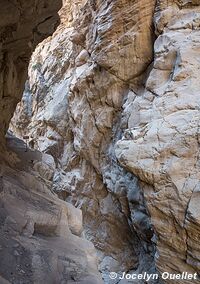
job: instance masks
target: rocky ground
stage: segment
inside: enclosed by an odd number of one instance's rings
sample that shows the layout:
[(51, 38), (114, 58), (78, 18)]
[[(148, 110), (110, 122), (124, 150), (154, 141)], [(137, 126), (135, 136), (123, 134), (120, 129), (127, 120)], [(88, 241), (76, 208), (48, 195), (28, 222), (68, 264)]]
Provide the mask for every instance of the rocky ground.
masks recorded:
[(99, 283), (103, 283), (100, 276), (97, 271), (97, 262), (96, 253), (92, 244), (88, 241), (81, 238), (83, 229), (82, 226), (82, 214), (80, 210), (65, 202), (60, 200), (52, 191), (52, 177), (55, 170), (55, 165), (53, 157), (35, 150), (27, 149), (26, 144), (21, 140), (9, 134), (6, 139), (8, 149), (4, 157), (0, 169), (1, 177), (1, 192), (0, 211), (1, 215), (0, 224), (0, 247), (1, 253), (0, 266), (1, 284), (6, 279), (10, 283), (16, 284), (21, 283), (25, 284), (36, 283), (83, 283), (88, 284)]

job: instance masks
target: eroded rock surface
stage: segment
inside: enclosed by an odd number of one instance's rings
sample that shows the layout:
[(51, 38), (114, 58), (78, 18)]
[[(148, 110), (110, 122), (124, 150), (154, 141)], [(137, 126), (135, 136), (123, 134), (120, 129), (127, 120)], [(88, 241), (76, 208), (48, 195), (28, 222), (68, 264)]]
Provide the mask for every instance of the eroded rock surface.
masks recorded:
[[(177, 1), (177, 5), (173, 0), (168, 5), (161, 1), (154, 18), (158, 37), (155, 43), (155, 54), (154, 63), (145, 86), (145, 90), (140, 97), (132, 93), (129, 94), (130, 100), (129, 105), (125, 107), (124, 111), (129, 117), (128, 126), (133, 135), (130, 139), (118, 141), (116, 148), (116, 154), (121, 163), (130, 171), (140, 178), (142, 186), (150, 213), (156, 235), (155, 241), (157, 246), (156, 263), (159, 271), (182, 272), (182, 271), (199, 272), (200, 257), (199, 250), (199, 210), (197, 206), (199, 195), (199, 126), (200, 116), (199, 107), (200, 103), (199, 94), (200, 87), (199, 80), (199, 65), (198, 56), (200, 48), (199, 14), (200, 8), (197, 1)], [(199, 280), (176, 280), (175, 283), (199, 283)], [(169, 279), (166, 283), (172, 283)]]
[(38, 43), (48, 36), (53, 33), (59, 22), (59, 18), (57, 12), (61, 6), (61, 1), (47, 1), (43, 0), (36, 2), (32, 0), (30, 1), (9, 1), (1, 0), (0, 3), (1, 6), (0, 15), (0, 91), (1, 102), (0, 106), (1, 114), (0, 125), (1, 137), (6, 132), (11, 118), (18, 102), (20, 101), (27, 75), (27, 70), (30, 57), (34, 49)]
[(55, 168), (52, 156), (40, 152), (35, 150), (27, 149), (25, 143), (11, 135), (7, 135), (7, 142), (8, 151), (1, 158), (2, 162), (0, 168), (1, 177), (0, 204), (0, 248), (1, 252), (0, 267), (0, 274), (2, 278), (9, 281), (5, 283), (21, 283), (25, 284), (34, 283), (86, 283), (103, 283), (100, 276), (97, 271), (97, 261), (96, 254), (93, 244), (82, 238), (82, 215), (80, 210), (65, 202), (60, 200), (52, 191), (52, 182), (51, 173)]
[[(24, 97), (15, 114), (12, 129), (19, 135), (28, 134), (32, 146), (52, 155), (55, 159), (57, 171), (53, 178), (54, 184), (53, 188), (61, 198), (71, 202), (83, 210), (85, 234), (94, 244), (98, 250), (101, 262), (100, 267), (106, 283), (117, 283), (108, 280), (106, 272), (137, 271), (155, 271), (154, 258), (159, 272), (199, 272), (199, 212), (198, 206), (199, 186), (199, 82), (198, 78), (199, 68), (198, 56), (200, 47), (199, 36), (199, 17), (200, 9), (198, 1), (122, 1), (77, 1), (75, 4), (67, 0), (61, 13), (62, 22), (51, 40), (47, 40), (38, 47), (32, 58), (29, 70), (29, 79)], [(191, 280), (177, 280), (173, 283), (191, 283)]]
[(80, 210), (57, 198), (52, 189), (55, 164), (53, 157), (35, 150), (28, 149), (24, 142), (8, 134), (6, 141), (4, 137), (16, 106), (21, 98), (27, 74), (28, 65), (31, 54), (37, 44), (46, 37), (53, 33), (59, 22), (58, 10), (61, 6), (61, 1), (2, 1), (0, 3), (0, 94), (1, 98), (0, 105), (1, 116), (0, 121), (0, 248), (1, 255), (0, 262), (0, 283), (4, 284), (59, 283), (83, 283), (87, 284), (102, 283), (101, 277), (97, 270), (97, 261), (94, 246), (82, 237), (82, 215)]
[(155, 271), (154, 258), (154, 246), (151, 241), (153, 234), (143, 195), (139, 188), (137, 178), (122, 168), (117, 162), (114, 152), (114, 145), (121, 137), (127, 126), (127, 118), (121, 116), (122, 108), (130, 89), (134, 88), (138, 90), (140, 82), (145, 79), (145, 73), (153, 58), (153, 42), (154, 38), (152, 17), (154, 11), (155, 1), (119, 1), (77, 1), (76, 5), (67, 0), (61, 14), (62, 22), (53, 37), (40, 44), (32, 57), (29, 69), (29, 79), (22, 103), (18, 107), (12, 123), (12, 129), (18, 136), (29, 135), (31, 144), (36, 148), (54, 156), (57, 167), (57, 172), (54, 176), (54, 189), (63, 199), (71, 202), (77, 207), (82, 209), (86, 237), (93, 242), (98, 251), (100, 262), (99, 268), (102, 273), (106, 283), (115, 283), (119, 280), (111, 281), (108, 276), (109, 271), (114, 271), (120, 273), (124, 271)]

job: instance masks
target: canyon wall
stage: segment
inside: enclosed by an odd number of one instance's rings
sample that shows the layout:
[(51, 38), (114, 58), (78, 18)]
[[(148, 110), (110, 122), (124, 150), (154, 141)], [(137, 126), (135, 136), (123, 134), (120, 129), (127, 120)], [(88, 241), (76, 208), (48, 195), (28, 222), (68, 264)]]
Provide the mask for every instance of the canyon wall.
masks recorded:
[(31, 54), (38, 43), (51, 34), (52, 34), (59, 23), (59, 17), (57, 13), (61, 6), (61, 1), (38, 1), (37, 5), (34, 1), (7, 1), (1, 0), (0, 3), (1, 7), (0, 16), (0, 84), (0, 90), (1, 102), (0, 106), (1, 112), (0, 126), (1, 136), (6, 133), (9, 123), (17, 104), (20, 100), (24, 88), (24, 84), (27, 76), (27, 70)]
[[(200, 88), (199, 79), (199, 66), (198, 56), (200, 49), (200, 23), (199, 19), (200, 11), (198, 1), (172, 1), (167, 4), (161, 0), (155, 12), (155, 25), (157, 37), (154, 47), (155, 53), (153, 65), (145, 85), (145, 89), (141, 96), (137, 96), (123, 111), (129, 116), (128, 128), (132, 129), (133, 135), (131, 139), (118, 141), (116, 148), (116, 155), (123, 166), (140, 178), (142, 187), (156, 235), (156, 244), (157, 248), (156, 259), (156, 264), (160, 272), (169, 271), (182, 271), (199, 272), (200, 265), (199, 242), (199, 224), (200, 220), (199, 209), (199, 129), (200, 116), (199, 107), (200, 101), (199, 92)], [(178, 280), (174, 283), (199, 283), (199, 280), (188, 281)]]
[(0, 0), (0, 94), (1, 98), (0, 105), (1, 114), (0, 123), (0, 248), (1, 255), (0, 262), (0, 284), (63, 283), (83, 283), (87, 284), (102, 283), (101, 277), (97, 270), (97, 261), (94, 246), (88, 241), (83, 238), (82, 217), (81, 211), (61, 200), (52, 192), (53, 183), (52, 179), (56, 168), (53, 157), (36, 150), (28, 149), (26, 144), (21, 140), (13, 136), (10, 132), (5, 136), (9, 123), (17, 104), (21, 98), (27, 76), (28, 66), (31, 54), (38, 43), (54, 32), (59, 23), (58, 11), (61, 7), (61, 1), (6, 1)]
[[(192, 273), (199, 272), (199, 210), (198, 206), (199, 188), (199, 83), (198, 79), (199, 63), (198, 59), (199, 45), (199, 17), (200, 9), (198, 1), (192, 0), (162, 1), (146, 0), (86, 1), (66, 1), (61, 12), (61, 23), (54, 35), (41, 43), (33, 54), (29, 68), (29, 77), (22, 101), (18, 106), (11, 124), (12, 131), (18, 136), (29, 135), (29, 146), (53, 156), (56, 164), (56, 171), (53, 177), (53, 189), (61, 199), (72, 203), (83, 211), (84, 234), (96, 247), (100, 261), (99, 269), (102, 273), (105, 283), (125, 283), (108, 279), (109, 271), (120, 273), (124, 271), (135, 272), (162, 272), (166, 271), (176, 273), (187, 271)], [(174, 283), (198, 283), (199, 280), (175, 280)]]
[(137, 178), (125, 170), (118, 164), (114, 152), (115, 143), (119, 140), (127, 126), (127, 118), (121, 116), (121, 111), (130, 89), (135, 88), (139, 89), (140, 80), (145, 79), (145, 74), (153, 58), (153, 23), (154, 1), (120, 1), (115, 2), (101, 1), (80, 1), (74, 2), (66, 1), (65, 5), (61, 12), (62, 23), (53, 36), (39, 45), (32, 57), (29, 69), (29, 77), (23, 99), (18, 107), (12, 122), (12, 129), (18, 136), (29, 135), (31, 146), (54, 156), (57, 167), (57, 172), (54, 176), (54, 191), (63, 199), (70, 202), (83, 211), (84, 232), (88, 240), (92, 241), (98, 252), (100, 263), (99, 268), (106, 283), (116, 283), (109, 279), (108, 272), (113, 271), (120, 273), (124, 271), (155, 271), (154, 258), (154, 245), (151, 241), (153, 232), (145, 205), (142, 191), (140, 191)]

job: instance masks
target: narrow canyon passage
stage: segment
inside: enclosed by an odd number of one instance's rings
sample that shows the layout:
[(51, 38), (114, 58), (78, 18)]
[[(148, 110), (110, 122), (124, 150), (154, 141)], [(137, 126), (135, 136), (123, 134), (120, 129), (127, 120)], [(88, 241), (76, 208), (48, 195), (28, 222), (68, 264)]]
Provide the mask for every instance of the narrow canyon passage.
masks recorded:
[(0, 33), (1, 37), (0, 54), (1, 114), (0, 174), (0, 283), (21, 284), (66, 284), (130, 283), (141, 284), (159, 284), (163, 283), (188, 284), (199, 283), (199, 227), (200, 223), (199, 208), (199, 153), (200, 87), (198, 78), (200, 42), (200, 4), (194, 0), (160, 1), (150, 0), (98, 0), (28, 1), (2, 1), (0, 16)]
[[(139, 187), (137, 178), (123, 169), (116, 160), (114, 149), (116, 141), (122, 137), (122, 132), (126, 129), (127, 119), (122, 117), (121, 109), (127, 98), (129, 91), (127, 83), (108, 71), (101, 63), (97, 64), (88, 50), (90, 47), (83, 49), (81, 43), (76, 43), (78, 37), (83, 29), (78, 20), (88, 18), (87, 13), (95, 13), (101, 20), (107, 6), (100, 6), (96, 11), (87, 3), (82, 12), (78, 7), (67, 2), (60, 12), (61, 18), (61, 23), (54, 35), (39, 45), (33, 55), (29, 67), (29, 75), (22, 101), (18, 106), (9, 129), (20, 138), (27, 137), (31, 147), (50, 155), (54, 158), (55, 165), (51, 165), (50, 174), (46, 165), (34, 165), (42, 177), (52, 182), (52, 190), (57, 193), (59, 197), (81, 209), (83, 214), (83, 224), (85, 237), (95, 245), (99, 261), (99, 269), (106, 283), (110, 283), (109, 273), (114, 271), (120, 274), (124, 271), (148, 272), (155, 271), (154, 257), (155, 249), (151, 240), (153, 232), (145, 205), (143, 195)], [(146, 37), (151, 39), (151, 30), (146, 31), (144, 22), (143, 34), (138, 34), (137, 45), (141, 45), (139, 37)], [(143, 68), (148, 65), (152, 55), (151, 42), (150, 47), (146, 48), (147, 58)], [(114, 18), (117, 17), (118, 4), (109, 5)], [(146, 22), (150, 24), (152, 20), (153, 6), (148, 11)], [(128, 2), (121, 12), (125, 20), (129, 12)], [(137, 68), (125, 76), (134, 76), (141, 72), (142, 68)], [(113, 23), (113, 37), (117, 41), (116, 28), (117, 23)], [(140, 4), (136, 2), (132, 8), (133, 12), (138, 9)], [(122, 73), (127, 72), (124, 62), (122, 71), (116, 69)], [(74, 14), (73, 21), (68, 18), (70, 13)], [(94, 23), (89, 34), (93, 32), (96, 24)], [(123, 37), (124, 27), (122, 26), (120, 31)], [(143, 17), (143, 13), (139, 15), (135, 14), (138, 18)], [(86, 22), (87, 26), (90, 27), (90, 22)], [(137, 32), (136, 26), (133, 33)]]

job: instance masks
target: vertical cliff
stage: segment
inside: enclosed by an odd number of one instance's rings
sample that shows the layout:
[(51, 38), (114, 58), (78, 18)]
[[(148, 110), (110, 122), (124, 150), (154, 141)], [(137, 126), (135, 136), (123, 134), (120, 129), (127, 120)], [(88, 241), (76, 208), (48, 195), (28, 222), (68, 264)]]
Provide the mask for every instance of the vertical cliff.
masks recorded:
[(0, 122), (1, 136), (5, 133), (7, 129), (15, 108), (21, 97), (27, 75), (27, 70), (30, 57), (34, 49), (38, 43), (48, 36), (53, 33), (59, 22), (59, 18), (57, 12), (61, 5), (61, 1), (39, 1), (36, 5), (35, 1), (29, 1), (27, 4), (26, 1), (8, 1), (0, 0), (1, 7), (0, 16), (0, 68), (1, 104), (1, 118)]
[(21, 98), (27, 76), (27, 70), (31, 54), (38, 43), (54, 32), (59, 23), (58, 11), (61, 7), (61, 1), (6, 1), (0, 0), (0, 21), (0, 108), (1, 112), (0, 125), (0, 250), (1, 254), (0, 263), (0, 284), (63, 283), (102, 283), (100, 275), (97, 271), (97, 261), (93, 245), (82, 237), (82, 215), (80, 210), (75, 208), (70, 204), (63, 202), (52, 191), (53, 184), (52, 179), (56, 169), (53, 157), (36, 150), (28, 149), (26, 144), (9, 133), (5, 136), (11, 118), (17, 104)]
[(38, 46), (32, 57), (29, 69), (29, 78), (22, 102), (18, 107), (12, 122), (12, 129), (20, 136), (28, 134), (30, 138), (30, 145), (54, 156), (57, 166), (57, 172), (54, 176), (54, 190), (63, 199), (71, 202), (83, 211), (84, 230), (87, 238), (93, 242), (98, 252), (100, 263), (99, 269), (103, 274), (104, 279), (109, 282), (108, 271), (114, 271), (118, 272), (134, 270), (141, 271), (154, 271), (154, 246), (151, 241), (153, 233), (142, 192), (139, 187), (137, 178), (125, 170), (118, 164), (114, 152), (114, 144), (119, 140), (127, 126), (127, 118), (122, 116), (122, 108), (131, 89), (140, 89), (140, 81), (145, 80), (146, 72), (153, 59), (154, 28), (152, 19), (155, 5), (154, 1), (117, 1), (113, 2), (103, 1), (77, 1), (77, 3), (66, 1), (61, 13), (62, 22), (53, 37), (46, 40)]
[[(124, 111), (129, 117), (128, 128), (132, 130), (133, 135), (131, 139), (118, 141), (116, 148), (116, 155), (121, 163), (125, 168), (139, 177), (142, 182), (140, 184), (145, 196), (156, 236), (155, 240), (157, 248), (156, 259), (156, 264), (160, 272), (168, 271), (173, 272), (188, 271), (194, 273), (199, 271), (199, 205), (199, 123), (200, 119), (199, 106), (199, 64), (198, 57), (200, 45), (199, 36), (199, 17), (200, 9), (198, 1), (168, 1), (168, 5), (163, 1), (159, 1), (155, 15), (155, 23), (157, 38), (154, 48), (155, 52), (154, 61), (149, 75), (145, 85), (145, 89), (141, 96), (137, 96)], [(175, 283), (199, 283), (199, 280), (176, 280)], [(169, 279), (166, 283), (172, 283)]]
[[(54, 35), (41, 43), (33, 54), (29, 67), (29, 77), (22, 102), (18, 106), (10, 127), (19, 136), (28, 135), (30, 146), (53, 156), (56, 164), (56, 171), (53, 177), (53, 189), (61, 199), (69, 202), (82, 209), (85, 235), (96, 247), (100, 261), (99, 269), (102, 273), (105, 283), (119, 283), (109, 280), (109, 271), (155, 272), (157, 268), (160, 273), (167, 271), (175, 273), (186, 271), (195, 273), (199, 271), (199, 217), (198, 213), (199, 169), (199, 87), (198, 76), (199, 64), (198, 60), (199, 42), (199, 15), (200, 9), (198, 1), (187, 0), (183, 1), (125, 0), (108, 1), (98, 0), (66, 1), (60, 13), (61, 23)], [(182, 284), (183, 280), (173, 282)]]

